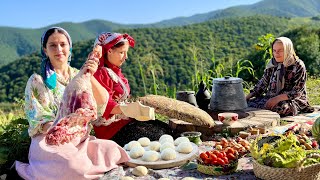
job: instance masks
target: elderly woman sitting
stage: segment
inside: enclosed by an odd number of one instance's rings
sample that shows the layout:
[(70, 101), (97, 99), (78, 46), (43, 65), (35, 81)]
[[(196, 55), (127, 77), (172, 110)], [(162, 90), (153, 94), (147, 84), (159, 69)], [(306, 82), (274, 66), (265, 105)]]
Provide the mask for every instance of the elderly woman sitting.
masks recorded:
[(294, 50), (292, 41), (286, 37), (278, 37), (272, 44), (273, 57), (268, 64), (262, 77), (251, 92), (246, 97), (249, 107), (267, 109), (276, 112), (281, 116), (296, 115), (300, 112), (313, 112), (314, 109), (310, 106), (307, 98), (306, 85), (307, 75), (305, 66), (303, 61), (299, 59)]

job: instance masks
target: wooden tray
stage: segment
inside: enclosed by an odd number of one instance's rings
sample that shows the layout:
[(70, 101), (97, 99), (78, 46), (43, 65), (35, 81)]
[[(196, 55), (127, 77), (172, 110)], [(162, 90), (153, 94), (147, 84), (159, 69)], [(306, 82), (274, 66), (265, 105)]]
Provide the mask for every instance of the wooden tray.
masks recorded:
[(147, 162), (142, 160), (141, 157), (136, 159), (131, 159), (125, 164), (129, 166), (129, 167), (144, 166), (151, 169), (161, 169), (174, 167), (179, 166), (184, 164), (188, 161), (193, 159), (197, 156), (198, 150), (198, 146), (195, 144), (191, 142), (191, 143), (193, 147), (193, 151), (187, 154), (185, 154), (177, 152), (176, 151), (177, 155), (176, 159), (172, 160), (167, 160), (167, 161), (160, 159), (158, 161), (152, 162)]

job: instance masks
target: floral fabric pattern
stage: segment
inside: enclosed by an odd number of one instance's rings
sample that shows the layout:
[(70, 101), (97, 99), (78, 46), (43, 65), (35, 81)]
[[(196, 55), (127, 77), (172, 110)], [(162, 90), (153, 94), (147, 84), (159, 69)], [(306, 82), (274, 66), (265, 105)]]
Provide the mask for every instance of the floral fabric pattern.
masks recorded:
[[(26, 117), (29, 123), (29, 127), (28, 131), (30, 136), (32, 137), (42, 132), (41, 125), (47, 122), (54, 121), (57, 113), (58, 108), (60, 104), (65, 87), (64, 83), (61, 83), (58, 79), (57, 86), (52, 90), (51, 90), (45, 86), (43, 79), (40, 75), (35, 73), (29, 79), (26, 86), (25, 93), (25, 107)], [(71, 79), (78, 73), (77, 69), (71, 67), (69, 68)]]

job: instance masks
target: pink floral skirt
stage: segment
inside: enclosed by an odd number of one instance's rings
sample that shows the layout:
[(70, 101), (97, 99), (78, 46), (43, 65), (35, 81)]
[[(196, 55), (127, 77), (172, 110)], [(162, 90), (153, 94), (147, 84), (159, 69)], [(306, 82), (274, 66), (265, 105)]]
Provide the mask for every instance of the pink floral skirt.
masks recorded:
[(114, 168), (118, 167), (118, 164), (129, 161), (129, 157), (125, 151), (117, 144), (114, 141), (98, 139), (93, 136), (87, 136), (82, 139), (79, 138), (72, 142), (58, 146), (47, 145), (45, 141), (45, 135), (39, 135), (32, 138), (29, 153), (29, 164), (16, 161), (15, 165), (18, 173), (22, 178), (29, 180), (36, 180), (40, 179), (53, 180), (75, 179), (79, 180), (84, 179), (98, 179), (104, 175), (104, 173)]

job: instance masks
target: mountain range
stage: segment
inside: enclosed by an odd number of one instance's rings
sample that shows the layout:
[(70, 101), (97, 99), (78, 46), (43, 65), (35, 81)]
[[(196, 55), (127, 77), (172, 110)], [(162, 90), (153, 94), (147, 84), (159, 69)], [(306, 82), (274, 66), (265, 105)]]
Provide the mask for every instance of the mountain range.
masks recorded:
[[(68, 30), (74, 42), (93, 39), (99, 33), (106, 31), (122, 31), (126, 29), (139, 28), (163, 28), (188, 25), (198, 23), (220, 19), (234, 17), (253, 16), (257, 14), (263, 14), (281, 17), (295, 18), (304, 17), (315, 17), (320, 15), (320, 0), (263, 0), (259, 2), (251, 5), (246, 5), (236, 6), (224, 9), (201, 14), (197, 14), (189, 17), (179, 17), (150, 24), (123, 24), (115, 23), (105, 20), (93, 20), (80, 23), (64, 22), (51, 25), (52, 26), (59, 26)], [(38, 52), (40, 47), (40, 40), (41, 34), (49, 27), (45, 27), (37, 29), (16, 28), (10, 27), (0, 27), (0, 66), (13, 61), (20, 57), (34, 52)], [(303, 19), (302, 22), (308, 21), (311, 19)], [(299, 22), (299, 18), (294, 22)]]

